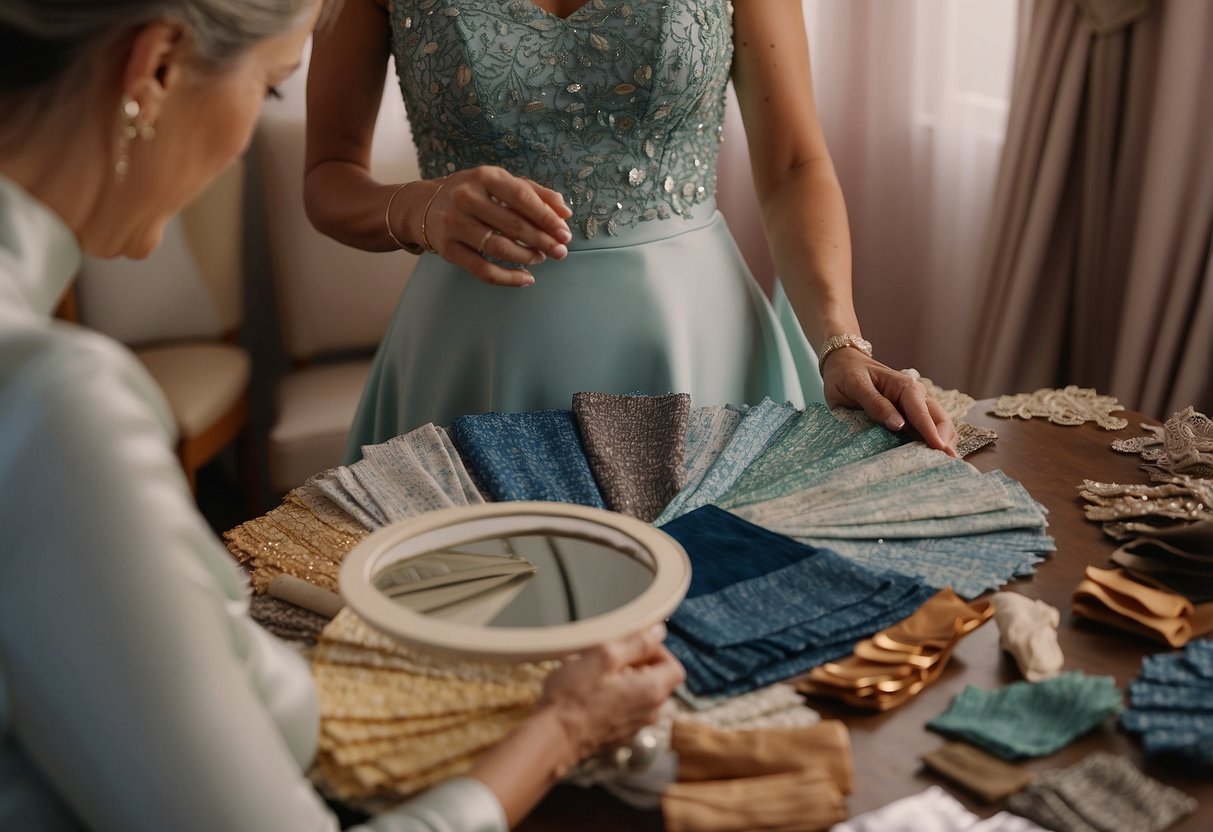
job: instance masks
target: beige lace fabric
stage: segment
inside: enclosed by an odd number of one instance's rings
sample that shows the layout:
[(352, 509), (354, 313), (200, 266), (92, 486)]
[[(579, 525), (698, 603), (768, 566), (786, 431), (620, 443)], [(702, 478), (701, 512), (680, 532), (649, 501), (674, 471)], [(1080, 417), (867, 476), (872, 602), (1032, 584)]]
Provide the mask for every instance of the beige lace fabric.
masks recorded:
[(998, 434), (993, 429), (977, 426), (962, 420), (975, 403), (975, 399), (967, 394), (957, 389), (945, 389), (936, 384), (930, 379), (919, 376), (919, 380), (923, 385), (928, 395), (936, 400), (948, 414), (952, 420), (958, 435), (955, 449), (959, 458), (964, 458), (997, 440)]
[(376, 807), (408, 797), (439, 781), (466, 772), (480, 753), (503, 739), (524, 720), (541, 693), (543, 680), (555, 663), (500, 663), (449, 661), (413, 651), (380, 634), (346, 608), (324, 630), (310, 657), (320, 703), (321, 725), (318, 757), (311, 776), (324, 793), (356, 805)]
[(1084, 508), (1088, 520), (1106, 523), (1105, 529), (1112, 537), (1121, 537), (1131, 528), (1142, 530), (1150, 527), (1139, 525), (1135, 527), (1116, 525), (1128, 521), (1200, 521), (1213, 519), (1213, 480), (1195, 478), (1182, 475), (1158, 475), (1156, 485), (1105, 483), (1085, 479), (1079, 487), (1079, 494), (1088, 504)]
[(1129, 424), (1125, 418), (1110, 415), (1125, 408), (1113, 397), (1098, 394), (1096, 390), (1071, 385), (1060, 389), (1043, 388), (1029, 394), (1006, 395), (998, 398), (991, 413), (1002, 418), (1019, 418), (1023, 419), (1044, 418), (1055, 424), (1073, 426), (1094, 422), (1106, 430), (1121, 430)]
[(1197, 478), (1213, 478), (1213, 419), (1189, 407), (1172, 415), (1163, 426), (1140, 424), (1146, 435), (1113, 441), (1111, 446), (1113, 450), (1123, 453), (1140, 455), (1149, 468), (1170, 475), (1185, 475)]

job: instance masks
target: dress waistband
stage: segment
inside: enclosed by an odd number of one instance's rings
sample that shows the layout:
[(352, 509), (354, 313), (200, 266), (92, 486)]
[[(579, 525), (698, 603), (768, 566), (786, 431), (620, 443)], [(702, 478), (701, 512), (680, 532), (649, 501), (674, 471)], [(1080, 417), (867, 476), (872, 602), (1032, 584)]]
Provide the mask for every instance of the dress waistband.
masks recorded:
[(676, 236), (705, 227), (713, 223), (718, 216), (714, 197), (693, 206), (691, 218), (677, 215), (664, 219), (640, 221), (620, 229), (614, 234), (610, 234), (603, 226), (593, 238), (588, 239), (577, 229), (573, 229), (574, 239), (567, 244), (569, 251), (581, 251), (624, 247), (648, 243)]

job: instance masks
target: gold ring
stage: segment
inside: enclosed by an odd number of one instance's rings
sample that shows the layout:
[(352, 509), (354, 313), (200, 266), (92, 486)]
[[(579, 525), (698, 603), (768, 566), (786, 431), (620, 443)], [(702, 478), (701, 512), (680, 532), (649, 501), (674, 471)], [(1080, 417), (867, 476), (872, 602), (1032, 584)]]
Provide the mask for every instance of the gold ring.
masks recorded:
[(479, 255), (483, 258), (485, 255), (485, 249), (490, 239), (498, 233), (494, 230), (488, 230), (485, 234), (480, 243), (478, 250)]

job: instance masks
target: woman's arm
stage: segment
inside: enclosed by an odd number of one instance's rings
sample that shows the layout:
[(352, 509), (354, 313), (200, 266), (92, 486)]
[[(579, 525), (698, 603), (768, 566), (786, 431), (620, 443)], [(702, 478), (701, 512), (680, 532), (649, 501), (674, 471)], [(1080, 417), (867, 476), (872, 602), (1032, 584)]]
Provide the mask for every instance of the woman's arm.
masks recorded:
[[(800, 0), (734, 0), (735, 53), (733, 79), (747, 131), (754, 180), (776, 268), (793, 308), (808, 338), (819, 351), (827, 338), (846, 333), (861, 335), (851, 292), (851, 245), (844, 201), (820, 125), (813, 96), (807, 39)], [(845, 347), (831, 352), (822, 367), (828, 404), (863, 408), (872, 418), (896, 431), (909, 424), (931, 447), (950, 451), (956, 437), (951, 421), (917, 381), (863, 355), (859, 350)]]
[(482, 166), (435, 180), (422, 180), (403, 186), (376, 182), (370, 174), (371, 143), (382, 94), (391, 41), (389, 14), (376, 0), (345, 0), (334, 22), (315, 35), (309, 72), (307, 99), (307, 138), (304, 197), (308, 216), (319, 230), (350, 246), (371, 251), (397, 250), (392, 234), (402, 242), (424, 245), (482, 280), (503, 285), (529, 285), (534, 280), (524, 268), (506, 269), (483, 258), (485, 250), (501, 261), (535, 265), (546, 256), (562, 258), (571, 235), (564, 220), (572, 214), (558, 193), (496, 167)]
[[(55, 793), (90, 830), (120, 830), (336, 832), (337, 825), (301, 772), (315, 750), (319, 714), (310, 673), (300, 658), (252, 623), (244, 612), (246, 586), (233, 562), (197, 512), (168, 440), (169, 418), (154, 383), (130, 356), (90, 335), (93, 347), (57, 349), (28, 362), (16, 380), (0, 371), (0, 422), (6, 425), (0, 480), (0, 524), (5, 530), (5, 557), (0, 558), (0, 684), (5, 687), (8, 722), (0, 711), (0, 759), (12, 741)], [(451, 780), (359, 828), (369, 832), (500, 832), (523, 816), (569, 766), (601, 744), (621, 739), (649, 722), (682, 676), (680, 666), (659, 646), (662, 632), (655, 631), (590, 652), (553, 673), (535, 715), (480, 762), (470, 778)]]
[(543, 696), (533, 715), (513, 734), (482, 757), (471, 773), (497, 795), (512, 826), (519, 822), (553, 785), (560, 781), (575, 764), (605, 745), (625, 742), (641, 728), (657, 721), (659, 708), (685, 676), (680, 663), (661, 645), (666, 633), (663, 625), (646, 632), (600, 647), (566, 663), (547, 678)]

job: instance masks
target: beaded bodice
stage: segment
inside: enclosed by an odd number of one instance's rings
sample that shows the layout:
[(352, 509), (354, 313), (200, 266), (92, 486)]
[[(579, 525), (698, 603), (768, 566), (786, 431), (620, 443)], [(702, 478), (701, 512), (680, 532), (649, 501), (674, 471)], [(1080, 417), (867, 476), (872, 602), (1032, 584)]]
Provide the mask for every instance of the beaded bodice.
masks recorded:
[(589, 239), (600, 233), (615, 234), (632, 224), (675, 216), (691, 217), (693, 206), (714, 196), (716, 159), (732, 55), (732, 8), (729, 0), (590, 0), (566, 19), (547, 12), (528, 0), (392, 0), (391, 13), (394, 55), (423, 174), (428, 178), (483, 164), (494, 164), (562, 192), (575, 212), (570, 222)]

